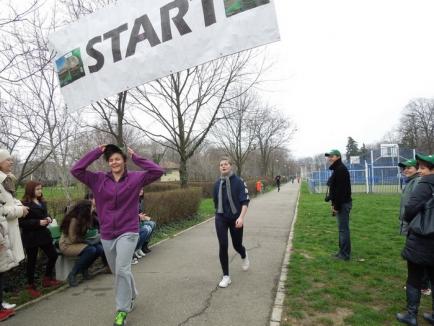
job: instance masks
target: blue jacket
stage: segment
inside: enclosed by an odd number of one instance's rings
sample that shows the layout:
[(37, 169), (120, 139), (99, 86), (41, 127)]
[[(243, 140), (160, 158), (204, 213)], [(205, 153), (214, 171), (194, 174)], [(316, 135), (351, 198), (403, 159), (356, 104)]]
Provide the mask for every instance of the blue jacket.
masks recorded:
[[(237, 211), (235, 215), (231, 211), (230, 204), (228, 198), (226, 186), (226, 182), (224, 180), (222, 187), (223, 209), (224, 214), (220, 214), (229, 219), (234, 220), (239, 217), (241, 212), (242, 206), (248, 206), (250, 199), (247, 186), (243, 180), (239, 177), (234, 174), (230, 177), (232, 198)], [(220, 183), (220, 179), (218, 179), (214, 186), (213, 197), (215, 209), (217, 215), (218, 203), (218, 195)]]

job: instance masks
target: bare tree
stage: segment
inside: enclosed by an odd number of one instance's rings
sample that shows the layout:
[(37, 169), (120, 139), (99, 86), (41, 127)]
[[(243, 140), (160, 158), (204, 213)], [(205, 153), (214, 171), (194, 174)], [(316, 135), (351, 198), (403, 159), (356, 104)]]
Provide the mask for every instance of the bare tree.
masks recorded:
[[(54, 31), (56, 27), (55, 23), (56, 19), (54, 9), (52, 13), (38, 9), (33, 12), (31, 18), (31, 24), (15, 29), (12, 35), (17, 45), (12, 51), (18, 51), (23, 54), (27, 48), (32, 48), (32, 51), (22, 56), (21, 60), (12, 68), (13, 74), (19, 78), (20, 82), (13, 85), (9, 93), (17, 112), (11, 115), (22, 128), (28, 127), (27, 141), (34, 144), (32, 151), (41, 155), (37, 165), (31, 164), (33, 170), (49, 157), (53, 160), (57, 176), (63, 187), (66, 198), (71, 201), (69, 190), (70, 179), (69, 170), (70, 163), (69, 158), (70, 140), (77, 136), (78, 131), (76, 119), (72, 119), (72, 114), (63, 103), (60, 95), (57, 75), (52, 63), (53, 55), (48, 48), (48, 34)], [(28, 156), (24, 164), (20, 179), (24, 179), (30, 173), (25, 170), (32, 156)]]
[(258, 95), (252, 91), (245, 92), (242, 88), (237, 90), (237, 95), (232, 101), (228, 102), (222, 110), (222, 116), (216, 125), (213, 129), (212, 134), (217, 141), (219, 146), (223, 148), (225, 153), (230, 157), (236, 167), (237, 172), (239, 176), (243, 176), (243, 167), (250, 154), (256, 147), (257, 139), (256, 134), (260, 115), (258, 109)]
[[(37, 55), (37, 49), (31, 46), (23, 47), (18, 45), (26, 42), (26, 37), (22, 34), (18, 39), (16, 31), (17, 26), (30, 25), (33, 23), (31, 17), (40, 7), (40, 0), (33, 0), (23, 6), (23, 4), (17, 2), (6, 4), (1, 4), (0, 13), (0, 82), (0, 88), (7, 91), (4, 84), (17, 83), (38, 71), (44, 68), (44, 66), (37, 66), (28, 71), (24, 74), (17, 75), (14, 73), (16, 69), (21, 63), (24, 56), (32, 56)], [(18, 46), (20, 50), (17, 49)]]
[(231, 89), (238, 82), (251, 80), (250, 86), (257, 80), (258, 74), (247, 71), (247, 65), (252, 58), (252, 52), (245, 52), (210, 62), (166, 77), (138, 88), (130, 95), (134, 100), (137, 111), (151, 118), (158, 126), (157, 128), (147, 127), (138, 119), (136, 113), (130, 118), (129, 124), (144, 132), (149, 138), (179, 153), (181, 187), (186, 187), (188, 183), (188, 176), (187, 165), (188, 161), (206, 138), (217, 119), (222, 107), (235, 96), (231, 94)]
[(116, 142), (121, 147), (125, 146), (124, 131), (126, 108), (126, 100), (128, 92), (124, 91), (119, 93), (116, 98), (106, 98), (91, 105), (92, 112), (95, 114), (98, 119), (98, 123), (90, 124), (86, 125), (95, 129), (105, 133), (111, 136)]
[(417, 149), (418, 151), (430, 154), (434, 152), (434, 99), (418, 98), (409, 102), (405, 108), (401, 119), (399, 127), (401, 142), (404, 146)]
[(269, 172), (271, 154), (276, 150), (284, 147), (289, 141), (296, 130), (294, 126), (289, 119), (283, 117), (281, 113), (275, 109), (268, 107), (263, 107), (259, 120), (259, 122), (256, 133), (261, 159), (261, 174), (264, 176), (268, 176)]

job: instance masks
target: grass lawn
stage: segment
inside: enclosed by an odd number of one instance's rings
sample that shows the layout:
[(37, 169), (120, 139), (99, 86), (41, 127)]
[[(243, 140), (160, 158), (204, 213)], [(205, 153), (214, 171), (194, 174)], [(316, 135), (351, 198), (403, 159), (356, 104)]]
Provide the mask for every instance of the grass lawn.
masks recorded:
[[(287, 293), (285, 301), (285, 308), (282, 318), (282, 325), (364, 325), (403, 325), (395, 321), (395, 313), (405, 309), (405, 291), (403, 287), (406, 280), (406, 263), (400, 256), (405, 240), (398, 232), (399, 194), (357, 194), (353, 196), (353, 209), (351, 213), (352, 261), (346, 262), (334, 260), (331, 256), (338, 249), (338, 239), (336, 219), (330, 215), (329, 204), (324, 202), (324, 194), (310, 194), (305, 183), (302, 189), (293, 243), (293, 251), (288, 268)], [(431, 311), (431, 297), (422, 297), (421, 312)], [(420, 313), (419, 325), (429, 325), (423, 321)]]

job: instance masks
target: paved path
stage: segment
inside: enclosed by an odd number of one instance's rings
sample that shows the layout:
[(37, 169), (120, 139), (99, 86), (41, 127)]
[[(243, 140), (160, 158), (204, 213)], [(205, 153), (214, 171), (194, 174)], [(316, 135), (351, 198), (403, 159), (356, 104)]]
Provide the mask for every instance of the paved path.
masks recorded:
[[(282, 263), (298, 193), (298, 184), (287, 184), (281, 188), (281, 192), (273, 191), (252, 200), (246, 219), (244, 243), (248, 250), (252, 268), (247, 272), (241, 271), (241, 260), (230, 245), (230, 271), (232, 283), (227, 289), (221, 289), (216, 287), (221, 277), (221, 270), (218, 258), (218, 245), (213, 220), (185, 232), (154, 247), (151, 254), (141, 260), (138, 265), (133, 266), (133, 270), (140, 294), (135, 309), (128, 317), (128, 326), (268, 326)], [(114, 295), (112, 275), (99, 275), (94, 279), (81, 284), (76, 288), (69, 288), (17, 312), (16, 316), (3, 323), (3, 325), (25, 326), (107, 326), (112, 325), (114, 314)]]

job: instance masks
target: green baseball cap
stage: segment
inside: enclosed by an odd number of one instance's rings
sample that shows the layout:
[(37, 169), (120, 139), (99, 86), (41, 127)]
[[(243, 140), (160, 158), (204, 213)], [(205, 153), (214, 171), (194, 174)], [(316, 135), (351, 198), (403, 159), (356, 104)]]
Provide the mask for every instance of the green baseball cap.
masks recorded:
[(333, 149), (328, 152), (326, 153), (325, 154), (326, 157), (332, 156), (336, 156), (341, 157), (341, 155), (340, 151), (336, 149)]
[(416, 167), (417, 163), (418, 162), (414, 159), (409, 159), (409, 160), (402, 162), (401, 162), (397, 165), (402, 168), (411, 167)]
[(433, 154), (429, 155), (416, 154), (416, 160), (427, 162), (434, 165), (434, 156)]

